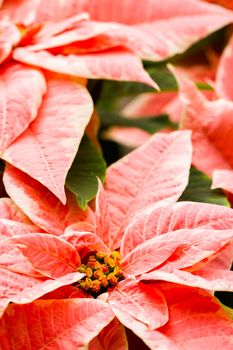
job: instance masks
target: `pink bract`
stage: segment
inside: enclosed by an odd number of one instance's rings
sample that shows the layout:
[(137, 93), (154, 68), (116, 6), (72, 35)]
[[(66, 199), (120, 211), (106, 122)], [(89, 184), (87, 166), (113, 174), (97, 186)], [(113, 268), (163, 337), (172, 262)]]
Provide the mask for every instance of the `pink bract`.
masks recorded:
[[(158, 348), (173, 349), (198, 349), (204, 341), (230, 350), (229, 336), (232, 331), (232, 326), (227, 316), (213, 297), (199, 287), (211, 290), (232, 290), (232, 275), (223, 259), (233, 238), (233, 215), (231, 209), (209, 204), (185, 202), (175, 203), (187, 185), (191, 156), (190, 132), (180, 131), (169, 134), (157, 134), (144, 145), (112, 165), (108, 170), (105, 188), (100, 183), (93, 222), (76, 224), (67, 227), (63, 235), (59, 237), (44, 233), (33, 233), (14, 236), (3, 241), (3, 246), (7, 253), (12, 246), (19, 259), (13, 264), (8, 254), (3, 255), (2, 265), (5, 271), (17, 280), (23, 277), (22, 283), (26, 288), (13, 295), (11, 287), (5, 286), (4, 295), (10, 294), (7, 299), (23, 305), (10, 305), (3, 316), (1, 327), (6, 350), (13, 344), (19, 350), (19, 344), (31, 342), (45, 347), (50, 341), (55, 350), (67, 343), (70, 349), (83, 348), (92, 340), (92, 348), (100, 349), (109, 333), (114, 338), (120, 333), (123, 338), (119, 345), (122, 350), (128, 349), (123, 329), (114, 316), (125, 326), (131, 329), (152, 349)], [(56, 299), (56, 289), (60, 286), (52, 286), (70, 278), (72, 284), (83, 276), (75, 271), (80, 264), (79, 255), (98, 250), (107, 254), (119, 248), (123, 259), (119, 267), (124, 272), (124, 280), (120, 281), (115, 288), (93, 300), (88, 294), (74, 295), (72, 286), (69, 299)], [(37, 189), (30, 190), (24, 183), (24, 178), (12, 167), (7, 167), (4, 175), (6, 188), (15, 202), (22, 207), (27, 204), (27, 215), (32, 218), (32, 211), (36, 218), (44, 213), (40, 211), (42, 199), (35, 206)], [(44, 290), (52, 293), (49, 300), (34, 300), (41, 297)], [(79, 323), (79, 314), (83, 319), (83, 328), (76, 328)], [(12, 314), (17, 315), (17, 325), (12, 325)], [(29, 319), (33, 319), (32, 331), (28, 330)], [(192, 315), (192, 325), (187, 320), (187, 313)], [(38, 339), (36, 334), (38, 328), (42, 330)], [(23, 199), (21, 189), (26, 188)], [(14, 329), (22, 329), (22, 332), (14, 332)], [(30, 305), (28, 294), (30, 290), (31, 296)], [(218, 266), (218, 270), (213, 270), (213, 266)], [(111, 349), (111, 345), (106, 345), (106, 349)], [(78, 330), (83, 329), (81, 336)], [(64, 295), (69, 295), (67, 289)], [(179, 325), (182, 324), (182, 333)]]
[(64, 203), (66, 202), (64, 187), (65, 178), (76, 154), (77, 150), (85, 129), (90, 119), (93, 109), (92, 100), (85, 87), (81, 85), (76, 81), (68, 77), (64, 77), (52, 75), (48, 76), (46, 80), (43, 74), (35, 69), (18, 64), (11, 64), (2, 69), (1, 82), (0, 98), (2, 102), (0, 113), (1, 125), (0, 129), (1, 139), (1, 158), (18, 168), (29, 174), (47, 187)]
[(107, 129), (101, 136), (105, 139), (113, 141), (123, 145), (131, 149), (132, 148), (133, 149), (138, 147), (145, 143), (151, 137), (150, 133), (146, 131), (136, 127), (128, 127), (114, 126), (110, 128)]
[(233, 173), (232, 169), (233, 165), (232, 141), (233, 129), (233, 117), (232, 119), (233, 104), (231, 86), (231, 71), (229, 68), (233, 61), (233, 40), (231, 39), (221, 57), (216, 74), (215, 89), (217, 94), (220, 98), (214, 101), (208, 101), (202, 93), (197, 89), (195, 85), (190, 79), (182, 77), (176, 70), (175, 73), (179, 86), (181, 99), (183, 106), (183, 119), (181, 123), (182, 128), (192, 130), (192, 141), (194, 149), (193, 156), (193, 162), (195, 166), (213, 178), (213, 183), (212, 188), (222, 188), (232, 193), (233, 189), (232, 185)]
[(17, 216), (22, 216), (20, 208), (23, 210), (25, 219), (20, 221), (33, 223), (37, 225), (38, 229), (38, 232), (45, 231), (57, 236), (61, 236), (64, 232), (67, 226), (74, 224), (81, 221), (88, 221), (92, 222), (92, 211), (89, 207), (87, 211), (83, 211), (77, 206), (77, 202), (75, 196), (67, 191), (67, 202), (65, 206), (50, 192), (38, 182), (14, 167), (7, 165), (4, 174), (4, 179), (5, 185), (8, 189), (8, 193), (14, 200), (18, 207), (17, 208), (11, 199), (1, 199), (8, 202), (8, 212), (11, 220), (18, 221)]
[[(232, 22), (232, 12), (217, 6), (206, 4), (199, 1), (191, 0), (186, 1), (186, 7), (180, 7), (180, 0), (168, 0), (165, 5), (158, 0), (151, 1), (147, 0), (143, 3), (139, 0), (127, 0), (123, 2), (104, 0), (99, 1), (95, 0), (76, 1), (70, 0), (64, 2), (51, 0), (49, 4), (43, 0), (36, 0), (30, 1), (26, 0), (20, 1), (16, 9), (12, 0), (6, 0), (3, 5), (2, 18), (11, 18), (18, 23), (23, 23), (30, 24), (34, 22), (53, 21), (60, 21), (83, 12), (87, 12), (92, 20), (109, 24), (103, 34), (116, 46), (120, 45), (125, 47), (136, 53), (142, 58), (156, 60), (161, 60), (185, 50), (195, 42), (206, 36), (210, 33), (227, 24)], [(29, 15), (25, 17), (25, 12)], [(115, 26), (111, 26), (114, 22)]]

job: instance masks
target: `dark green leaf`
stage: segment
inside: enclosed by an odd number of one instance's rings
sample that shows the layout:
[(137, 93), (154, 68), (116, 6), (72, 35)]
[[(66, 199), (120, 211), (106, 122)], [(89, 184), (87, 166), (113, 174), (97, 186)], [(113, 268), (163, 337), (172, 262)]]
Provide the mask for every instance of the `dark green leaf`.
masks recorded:
[[(102, 81), (102, 86), (101, 97), (98, 101), (101, 105), (104, 101), (108, 102), (110, 98), (110, 100), (122, 97), (134, 96), (142, 93), (151, 92), (156, 92), (155, 90), (147, 85), (140, 83), (132, 82), (110, 81)], [(172, 74), (167, 68), (165, 64), (161, 64), (156, 63), (153, 67), (148, 67), (147, 71), (160, 87), (161, 91), (177, 91), (177, 84), (175, 79)], [(97, 94), (96, 90), (96, 84), (93, 88), (93, 82), (91, 85), (94, 96)]]
[(174, 128), (177, 126), (176, 125), (172, 123), (166, 115), (161, 115), (160, 117), (152, 118), (145, 118), (145, 117), (137, 119), (129, 119), (121, 117), (119, 114), (112, 112), (107, 112), (103, 110), (99, 110), (99, 114), (101, 119), (101, 129), (105, 129), (108, 127), (114, 126), (135, 127), (140, 128), (152, 134), (161, 130), (165, 128)]
[(182, 201), (190, 201), (199, 202), (212, 203), (221, 205), (229, 207), (230, 206), (228, 201), (223, 191), (219, 190), (211, 190), (211, 180), (208, 176), (201, 172), (196, 169), (197, 168), (192, 167), (191, 170), (190, 174), (189, 183), (186, 189), (179, 200)]
[(150, 75), (156, 82), (159, 86), (161, 91), (177, 91), (178, 87), (175, 78), (166, 66), (162, 65), (160, 66), (155, 67), (151, 68), (148, 68), (147, 70)]
[(85, 210), (89, 201), (95, 197), (98, 189), (98, 185), (97, 178), (98, 177), (102, 180), (104, 180), (106, 169), (106, 164), (101, 154), (92, 143), (88, 137), (84, 135), (79, 148), (78, 152), (70, 169), (67, 176), (66, 181), (66, 187), (77, 196), (77, 201), (81, 209)]

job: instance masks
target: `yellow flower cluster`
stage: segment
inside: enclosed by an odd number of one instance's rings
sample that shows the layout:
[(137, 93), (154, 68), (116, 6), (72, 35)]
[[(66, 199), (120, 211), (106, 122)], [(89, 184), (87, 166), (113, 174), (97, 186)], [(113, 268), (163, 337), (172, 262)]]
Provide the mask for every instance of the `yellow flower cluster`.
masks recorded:
[(82, 280), (80, 280), (76, 286), (89, 293), (95, 296), (101, 293), (105, 292), (116, 285), (119, 281), (123, 279), (123, 273), (120, 268), (121, 261), (122, 259), (120, 253), (117, 251), (113, 251), (110, 255), (106, 255), (102, 253), (93, 254), (89, 256), (86, 264), (82, 264), (78, 269), (79, 272), (87, 274)]

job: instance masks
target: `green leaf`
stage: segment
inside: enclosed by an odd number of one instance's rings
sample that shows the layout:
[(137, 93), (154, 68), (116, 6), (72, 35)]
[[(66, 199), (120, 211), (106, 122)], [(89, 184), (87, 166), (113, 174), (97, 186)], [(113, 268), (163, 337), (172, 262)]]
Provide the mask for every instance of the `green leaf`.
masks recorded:
[(140, 119), (128, 119), (123, 117), (119, 114), (118, 113), (110, 112), (102, 110), (98, 110), (100, 116), (101, 122), (101, 128), (102, 130), (112, 126), (113, 126), (136, 127), (144, 130), (152, 134), (161, 130), (165, 128), (175, 128), (176, 126), (175, 124), (170, 121), (167, 115), (161, 115), (160, 117), (152, 118), (146, 118), (144, 117)]
[(147, 69), (147, 70), (150, 75), (156, 82), (159, 86), (161, 91), (177, 91), (178, 89), (177, 83), (175, 78), (165, 65), (161, 65), (159, 66)]
[(99, 100), (98, 101), (99, 104), (103, 104), (103, 100), (108, 102), (108, 99), (115, 99), (121, 97), (126, 98), (124, 97), (132, 96), (132, 97), (139, 94), (147, 92), (155, 92), (155, 89), (147, 85), (140, 83), (135, 82), (113, 81), (103, 81), (102, 88), (101, 96)]
[[(138, 95), (142, 93), (147, 93), (151, 92), (156, 93), (155, 89), (147, 85), (140, 83), (135, 82), (113, 81), (109, 81), (105, 80), (107, 81), (102, 81), (101, 86), (102, 89), (100, 98), (98, 99), (98, 103), (101, 104), (113, 99), (120, 98), (132, 97)], [(177, 91), (177, 84), (175, 79), (164, 63), (156, 63), (146, 69), (149, 74), (156, 82), (159, 86), (161, 91)], [(96, 96), (99, 90), (99, 86), (93, 83), (89, 83), (89, 85), (92, 96)]]
[(68, 173), (66, 180), (66, 187), (72, 192), (76, 195), (78, 204), (82, 210), (86, 210), (88, 202), (95, 197), (97, 193), (98, 187), (97, 176), (103, 181), (105, 176), (106, 168), (106, 164), (104, 159), (101, 154), (92, 143), (88, 136), (84, 135), (79, 148), (78, 152)]
[(221, 205), (229, 207), (229, 203), (223, 191), (221, 190), (211, 190), (211, 180), (208, 176), (201, 172), (196, 169), (197, 168), (192, 167), (190, 173), (189, 183), (186, 189), (178, 201), (190, 201), (199, 202), (212, 203)]

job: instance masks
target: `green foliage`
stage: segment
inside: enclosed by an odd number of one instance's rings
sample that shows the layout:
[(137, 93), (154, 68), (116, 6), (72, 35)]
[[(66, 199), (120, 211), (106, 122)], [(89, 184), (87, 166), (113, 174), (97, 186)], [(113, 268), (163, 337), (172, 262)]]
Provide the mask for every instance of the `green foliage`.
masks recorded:
[(203, 173), (197, 170), (196, 168), (192, 167), (190, 173), (189, 183), (186, 189), (180, 198), (180, 201), (188, 201), (201, 202), (217, 204), (229, 207), (230, 206), (228, 201), (223, 191), (221, 190), (211, 190), (211, 179)]
[[(138, 94), (152, 92), (156, 92), (153, 88), (141, 83), (131, 82), (113, 81), (109, 81), (105, 80), (107, 81), (102, 81), (101, 86), (102, 91), (99, 100), (102, 104), (110, 100), (115, 99), (122, 97), (137, 96)], [(167, 69), (166, 64), (162, 63), (155, 63), (149, 67), (145, 67), (147, 71), (150, 75), (156, 82), (159, 86), (161, 91), (177, 91), (177, 85), (176, 81), (171, 72)], [(90, 82), (88, 86), (94, 98), (99, 92), (97, 88), (101, 87), (99, 82), (98, 87), (96, 82)]]
[(123, 118), (120, 114), (108, 112), (101, 111), (100, 113), (101, 119), (101, 124), (102, 128), (104, 128), (114, 126), (135, 127), (140, 128), (152, 134), (161, 130), (161, 129), (168, 128), (175, 128), (175, 124), (172, 123), (166, 115), (161, 115), (160, 117), (152, 118), (130, 119)]
[(106, 168), (106, 164), (104, 159), (101, 154), (96, 148), (88, 137), (89, 136), (84, 135), (79, 148), (78, 152), (68, 173), (66, 180), (66, 187), (72, 192), (76, 195), (78, 203), (81, 209), (85, 210), (89, 201), (95, 197), (98, 189), (98, 185), (97, 178), (98, 177), (103, 181), (105, 176)]
[(172, 74), (164, 64), (162, 66), (161, 64), (149, 69), (147, 70), (150, 75), (156, 82), (159, 86), (161, 91), (177, 91), (178, 89), (177, 83), (173, 75)]

